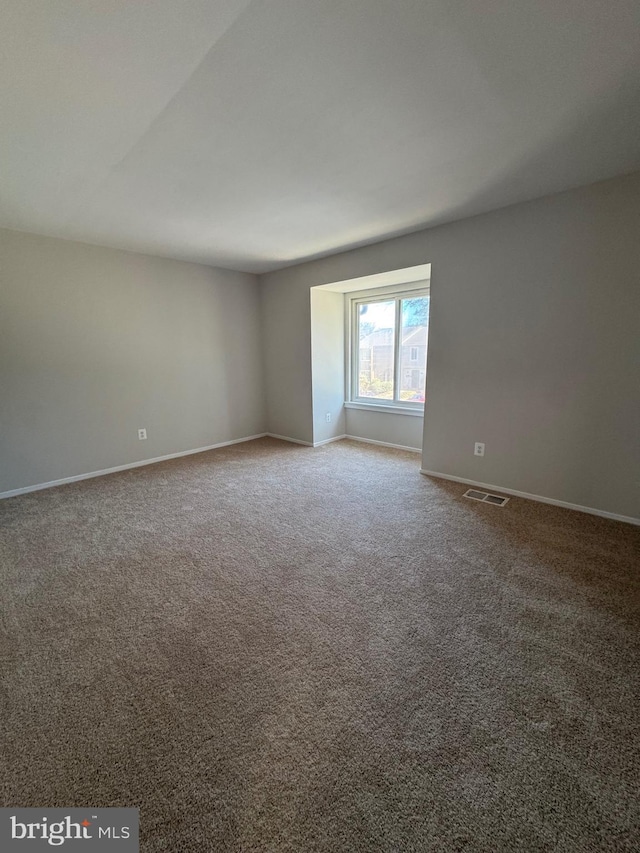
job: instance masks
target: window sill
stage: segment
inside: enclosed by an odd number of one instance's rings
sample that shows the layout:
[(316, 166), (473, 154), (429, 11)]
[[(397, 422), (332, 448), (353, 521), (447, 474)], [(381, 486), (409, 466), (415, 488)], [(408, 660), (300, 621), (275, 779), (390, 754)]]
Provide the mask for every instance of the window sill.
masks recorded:
[(344, 403), (344, 408), (366, 411), (400, 415), (406, 415), (424, 418), (424, 408), (413, 408), (391, 405), (387, 405), (376, 403), (365, 403), (348, 401)]

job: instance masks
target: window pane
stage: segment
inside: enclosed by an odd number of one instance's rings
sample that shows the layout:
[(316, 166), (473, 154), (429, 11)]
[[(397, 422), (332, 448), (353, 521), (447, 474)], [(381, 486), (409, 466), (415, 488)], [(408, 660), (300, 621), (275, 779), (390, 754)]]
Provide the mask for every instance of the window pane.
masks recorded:
[(425, 402), (426, 357), (428, 333), (429, 303), (429, 296), (402, 299), (401, 312), (401, 336), (399, 381), (400, 385), (399, 394), (400, 400), (418, 402)]
[(394, 352), (395, 299), (382, 302), (362, 303), (358, 305), (357, 329), (359, 348), (357, 396), (388, 400), (393, 400)]

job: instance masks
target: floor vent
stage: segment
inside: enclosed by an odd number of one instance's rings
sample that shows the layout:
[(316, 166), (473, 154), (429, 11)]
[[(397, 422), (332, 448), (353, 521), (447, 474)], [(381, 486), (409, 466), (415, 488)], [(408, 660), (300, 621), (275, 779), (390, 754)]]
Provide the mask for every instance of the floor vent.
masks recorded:
[(480, 491), (474, 489), (470, 489), (462, 495), (465, 497), (483, 502), (490, 503), (499, 506), (503, 506), (508, 502), (509, 498)]

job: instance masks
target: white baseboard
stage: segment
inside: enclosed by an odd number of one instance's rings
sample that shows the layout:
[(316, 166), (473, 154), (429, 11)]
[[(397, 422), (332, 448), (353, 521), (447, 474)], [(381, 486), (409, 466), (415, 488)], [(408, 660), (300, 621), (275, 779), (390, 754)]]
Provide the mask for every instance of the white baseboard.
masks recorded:
[(417, 453), (421, 453), (421, 449), (369, 439), (357, 436), (345, 434), (317, 442), (313, 443), (300, 440), (289, 437), (271, 433), (267, 433), (267, 436), (285, 441), (316, 448), (330, 443), (346, 439), (350, 439), (356, 441), (385, 447), (413, 452)]
[(277, 434), (269, 433), (264, 434), (269, 437), (281, 440), (292, 443), (310, 447), (314, 446), (312, 442), (309, 442)]
[(345, 435), (344, 438), (350, 439), (356, 441), (390, 448), (412, 452), (417, 453), (422, 453), (421, 449), (407, 446), (369, 439), (353, 435)]
[(327, 444), (345, 439), (347, 437), (344, 433), (343, 435), (337, 436), (323, 440), (318, 442), (314, 442), (313, 447), (319, 447)]
[(271, 433), (267, 433), (267, 436), (285, 441), (315, 448), (334, 442), (349, 439), (360, 442), (417, 453), (421, 453), (421, 449), (369, 439), (357, 436), (345, 434), (320, 441), (315, 443), (307, 442), (289, 437)]
[(138, 461), (69, 477), (12, 490), (0, 492), (0, 499), (8, 498), (53, 487), (122, 471), (145, 466), (172, 459), (204, 452), (265, 437), (266, 433), (255, 435), (218, 443), (212, 445)]
[(429, 476), (456, 482), (494, 492), (500, 492), (530, 500), (594, 515), (639, 526), (640, 519), (621, 515), (597, 509), (574, 504), (560, 500), (545, 497), (503, 487), (471, 480), (455, 476), (427, 470), (421, 468), (419, 473)]

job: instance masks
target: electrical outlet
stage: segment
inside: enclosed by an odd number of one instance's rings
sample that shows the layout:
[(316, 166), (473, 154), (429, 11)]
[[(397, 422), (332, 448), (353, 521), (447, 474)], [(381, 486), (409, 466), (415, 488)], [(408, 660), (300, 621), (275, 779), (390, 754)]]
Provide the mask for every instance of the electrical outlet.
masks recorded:
[(139, 440), (146, 440), (147, 438), (147, 432), (145, 428), (140, 428), (142, 429), (138, 429), (138, 436)]
[(480, 442), (476, 442), (474, 448), (474, 455), (482, 457), (485, 453), (485, 444)]
[(331, 413), (329, 412), (327, 412), (325, 418), (327, 423), (330, 423), (332, 419)]

